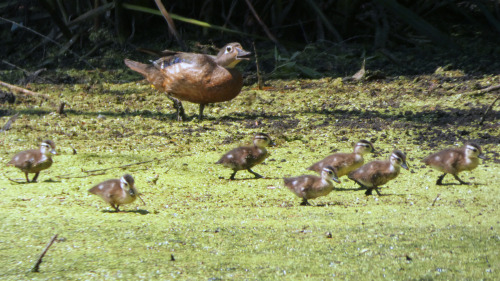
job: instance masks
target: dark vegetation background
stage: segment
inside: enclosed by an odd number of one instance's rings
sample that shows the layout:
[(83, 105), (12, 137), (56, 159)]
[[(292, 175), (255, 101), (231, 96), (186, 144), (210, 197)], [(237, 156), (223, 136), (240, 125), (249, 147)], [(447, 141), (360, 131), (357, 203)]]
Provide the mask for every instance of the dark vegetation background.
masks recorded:
[[(95, 0), (63, 1), (59, 0), (5, 0), (0, 2), (0, 70), (22, 70), (25, 76), (38, 69), (73, 68), (108, 70), (125, 68), (122, 61), (124, 57), (146, 60), (152, 59), (151, 55), (141, 54), (135, 48), (168, 49), (213, 53), (226, 42), (239, 41), (252, 52), (255, 43), (262, 71), (272, 77), (287, 78), (301, 77), (346, 76), (355, 74), (365, 57), (367, 69), (380, 71), (387, 75), (408, 75), (434, 72), (437, 67), (464, 70), (468, 75), (487, 74), (498, 74), (500, 70), (500, 2), (495, 0), (457, 1), (448, 0), (434, 1), (409, 1), (379, 0), (369, 1), (349, 0), (297, 1), (264, 0), (162, 1), (173, 20), (178, 39), (171, 33), (154, 0), (117, 1)], [(247, 72), (254, 72), (255, 64), (246, 64)]]

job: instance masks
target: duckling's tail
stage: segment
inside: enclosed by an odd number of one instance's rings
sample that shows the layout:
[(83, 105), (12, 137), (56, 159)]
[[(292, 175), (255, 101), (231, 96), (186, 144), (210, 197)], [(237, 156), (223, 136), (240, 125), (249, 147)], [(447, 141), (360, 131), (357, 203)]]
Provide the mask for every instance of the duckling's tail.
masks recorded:
[(147, 70), (149, 67), (149, 65), (131, 60), (127, 59), (124, 59), (124, 63), (131, 69), (141, 74), (146, 77), (147, 77), (148, 73)]

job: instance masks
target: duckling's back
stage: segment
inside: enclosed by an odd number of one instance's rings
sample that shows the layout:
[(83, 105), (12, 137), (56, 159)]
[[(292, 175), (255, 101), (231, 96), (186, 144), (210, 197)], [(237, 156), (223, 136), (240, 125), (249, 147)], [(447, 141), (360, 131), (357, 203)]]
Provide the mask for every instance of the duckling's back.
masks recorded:
[(48, 168), (52, 165), (53, 161), (52, 161), (51, 157), (41, 154), (38, 149), (33, 149), (31, 150), (23, 151), (16, 154), (7, 164), (12, 165), (20, 169), (25, 172), (35, 173)]
[(216, 164), (221, 164), (227, 167), (231, 168), (235, 170), (242, 170), (250, 168), (254, 166), (263, 162), (266, 158), (268, 154), (266, 149), (255, 146), (244, 146), (242, 147), (238, 147), (224, 154)]

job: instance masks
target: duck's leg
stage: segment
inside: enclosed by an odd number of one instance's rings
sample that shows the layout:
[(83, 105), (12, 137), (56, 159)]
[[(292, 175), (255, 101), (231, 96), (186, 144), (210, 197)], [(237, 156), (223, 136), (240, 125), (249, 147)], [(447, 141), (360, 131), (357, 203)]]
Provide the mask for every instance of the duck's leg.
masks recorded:
[(117, 212), (121, 211), (119, 209), (119, 205), (114, 206), (116, 205), (112, 203), (110, 205), (114, 208), (116, 212)]
[(302, 206), (306, 206), (310, 205), (307, 199), (305, 198), (304, 197), (300, 205)]
[(36, 182), (38, 177), (40, 173), (41, 172), (37, 172), (33, 178), (31, 182)]
[(177, 121), (182, 121), (187, 119), (185, 113), (184, 109), (180, 100), (176, 98), (171, 96), (172, 95), (168, 95), (168, 98), (172, 100), (177, 111)]
[(381, 193), (380, 193), (378, 188), (379, 187), (375, 188), (376, 193), (380, 196), (381, 196)]
[(238, 171), (235, 171), (231, 174), (230, 179), (231, 180), (235, 180), (235, 176), (237, 172)]
[(372, 195), (373, 188), (368, 188), (366, 192), (365, 193), (366, 196)]
[(25, 176), (28, 184), (30, 181), (30, 180), (27, 172), (25, 172)]
[(439, 176), (437, 181), (436, 184), (438, 185), (442, 185), (442, 181), (444, 178), (446, 174), (445, 172), (443, 175)]
[(453, 175), (456, 180), (460, 182), (460, 184), (469, 185), (470, 183), (463, 181), (458, 177), (459, 176), (455, 174)]
[(201, 121), (203, 118), (203, 113), (205, 106), (205, 104), (200, 104), (199, 109), (199, 120)]
[(256, 177), (254, 178), (263, 178), (263, 176), (251, 170), (251, 168), (246, 169)]

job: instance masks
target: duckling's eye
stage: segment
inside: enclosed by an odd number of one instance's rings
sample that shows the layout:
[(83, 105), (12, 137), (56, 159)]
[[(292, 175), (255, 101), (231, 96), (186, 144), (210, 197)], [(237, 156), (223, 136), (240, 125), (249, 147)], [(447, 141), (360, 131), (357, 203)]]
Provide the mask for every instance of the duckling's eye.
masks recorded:
[(472, 150), (473, 152), (477, 152), (477, 149), (473, 148)]
[(229, 46), (226, 48), (226, 52), (230, 53), (231, 51), (232, 53), (232, 48), (233, 47)]

